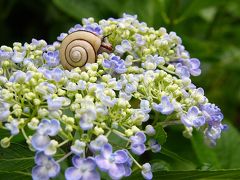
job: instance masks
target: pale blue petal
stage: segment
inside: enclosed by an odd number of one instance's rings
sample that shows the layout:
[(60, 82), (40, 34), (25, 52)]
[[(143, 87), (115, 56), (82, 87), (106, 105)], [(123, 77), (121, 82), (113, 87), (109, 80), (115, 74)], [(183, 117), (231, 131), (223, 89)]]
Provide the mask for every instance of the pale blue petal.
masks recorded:
[(66, 180), (80, 180), (82, 177), (82, 173), (78, 168), (72, 167), (68, 167), (70, 168), (67, 168), (65, 172), (65, 176)]

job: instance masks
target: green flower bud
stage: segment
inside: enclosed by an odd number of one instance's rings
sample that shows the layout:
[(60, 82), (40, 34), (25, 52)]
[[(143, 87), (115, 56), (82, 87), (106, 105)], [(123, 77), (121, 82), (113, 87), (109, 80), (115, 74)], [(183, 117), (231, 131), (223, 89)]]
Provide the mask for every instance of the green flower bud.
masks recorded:
[(66, 125), (64, 130), (67, 132), (71, 132), (70, 133), (74, 130), (73, 129), (72, 125), (66, 124), (68, 125)]
[(97, 81), (97, 77), (90, 77), (89, 82), (93, 83)]
[(73, 117), (67, 117), (66, 120), (67, 125), (68, 124), (72, 124), (73, 125), (75, 121)]
[(32, 92), (28, 92), (30, 93), (27, 93), (23, 96), (28, 100), (33, 100), (36, 96), (37, 95)]
[(133, 130), (132, 129), (129, 129), (125, 130), (126, 137), (127, 136), (129, 137), (133, 135)]
[(131, 126), (133, 127), (131, 128), (133, 133), (139, 132), (141, 130), (137, 127), (135, 126)]
[(10, 142), (11, 138), (7, 137), (4, 138), (0, 140), (2, 141), (0, 143), (2, 148), (8, 148), (10, 146)]
[(34, 99), (33, 101), (34, 105), (39, 106), (41, 104), (41, 100), (39, 99)]
[(48, 110), (44, 108), (40, 108), (38, 111), (38, 116), (40, 119), (47, 116), (49, 114)]
[(34, 117), (34, 118), (31, 119), (31, 120), (27, 125), (30, 129), (35, 130), (37, 129), (39, 122), (39, 120), (38, 119)]
[(104, 131), (101, 127), (95, 126), (93, 132), (96, 136), (101, 135), (99, 134), (104, 134)]
[(12, 113), (18, 117), (20, 117), (22, 113), (22, 109), (15, 109), (15, 111), (14, 109)]
[(89, 80), (89, 76), (86, 72), (82, 72), (81, 75), (81, 79), (87, 81)]

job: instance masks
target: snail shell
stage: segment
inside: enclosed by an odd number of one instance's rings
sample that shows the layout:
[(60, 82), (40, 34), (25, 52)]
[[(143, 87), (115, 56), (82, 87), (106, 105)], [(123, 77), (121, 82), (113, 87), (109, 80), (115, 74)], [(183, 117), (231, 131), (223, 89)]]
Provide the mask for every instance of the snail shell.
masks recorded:
[(93, 33), (88, 31), (81, 30), (72, 33), (65, 37), (60, 47), (60, 61), (64, 68), (70, 70), (76, 67), (80, 67), (82, 70), (86, 64), (87, 63), (92, 63), (96, 62), (97, 54), (100, 48), (102, 43), (102, 39), (101, 36), (99, 36)]

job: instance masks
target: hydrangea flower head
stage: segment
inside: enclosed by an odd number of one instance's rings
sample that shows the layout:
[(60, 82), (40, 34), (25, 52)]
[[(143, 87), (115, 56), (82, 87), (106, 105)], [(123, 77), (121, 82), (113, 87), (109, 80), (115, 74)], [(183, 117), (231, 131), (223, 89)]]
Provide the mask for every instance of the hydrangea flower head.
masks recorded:
[[(196, 86), (191, 80), (192, 76), (201, 75), (200, 60), (191, 56), (184, 46), (180, 37), (174, 32), (169, 32), (163, 27), (156, 30), (143, 22), (139, 22), (136, 15), (123, 14), (121, 18), (111, 18), (97, 22), (92, 18), (84, 18), (81, 24), (77, 24), (66, 32), (57, 37), (57, 41), (50, 44), (43, 40), (32, 39), (31, 43), (14, 43), (12, 47), (0, 46), (0, 128), (8, 132), (9, 137), (2, 138), (0, 145), (5, 148), (10, 146), (13, 137), (23, 135), (30, 149), (36, 151), (35, 161), (36, 165), (32, 170), (32, 179), (37, 180), (46, 180), (57, 177), (60, 170), (60, 164), (64, 164), (61, 170), (65, 172), (65, 178), (70, 180), (79, 179), (87, 180), (100, 179), (102, 174), (108, 175), (112, 179), (119, 179), (130, 176), (135, 170), (142, 174), (145, 179), (152, 179), (153, 175), (151, 166), (146, 159), (136, 157), (141, 156), (147, 151), (158, 154), (165, 145), (158, 137), (166, 135), (164, 131), (165, 127), (176, 125), (184, 126), (186, 132), (189, 137), (195, 129), (203, 133), (208, 142), (215, 144), (227, 126), (222, 124), (223, 114), (219, 108), (205, 97), (203, 89)], [(63, 40), (70, 34), (77, 31), (85, 31), (102, 38), (103, 43), (109, 42), (113, 47), (113, 53), (97, 51), (94, 63), (87, 63), (83, 68), (77, 67), (67, 71), (60, 62), (61, 51), (60, 47)], [(68, 164), (72, 158), (72, 165)]]

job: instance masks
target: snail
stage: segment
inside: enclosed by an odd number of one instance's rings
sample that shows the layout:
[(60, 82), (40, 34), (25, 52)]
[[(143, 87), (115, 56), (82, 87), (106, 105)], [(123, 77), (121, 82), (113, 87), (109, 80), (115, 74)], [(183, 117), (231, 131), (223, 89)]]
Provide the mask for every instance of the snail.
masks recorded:
[(92, 63), (96, 62), (97, 56), (97, 54), (104, 52), (108, 53), (112, 52), (112, 46), (109, 42), (108, 44), (106, 37), (110, 35), (105, 36), (101, 36), (89, 31), (84, 30), (80, 30), (75, 32), (74, 32), (66, 36), (63, 40), (60, 47), (60, 59), (62, 66), (66, 69), (70, 70), (76, 67), (80, 67), (82, 70), (87, 63)]

